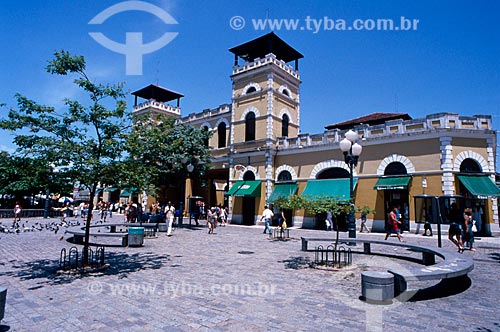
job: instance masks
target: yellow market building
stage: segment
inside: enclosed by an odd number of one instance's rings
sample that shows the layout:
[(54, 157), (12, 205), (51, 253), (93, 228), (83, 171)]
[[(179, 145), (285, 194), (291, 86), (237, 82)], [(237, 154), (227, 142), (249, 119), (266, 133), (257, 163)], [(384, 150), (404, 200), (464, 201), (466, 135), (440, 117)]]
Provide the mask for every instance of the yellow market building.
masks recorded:
[[(186, 205), (188, 196), (202, 196), (209, 206), (224, 205), (229, 207), (232, 223), (250, 225), (259, 223), (264, 206), (278, 197), (292, 194), (331, 195), (348, 199), (350, 171), (338, 144), (350, 128), (358, 134), (362, 152), (353, 171), (354, 185), (354, 205), (372, 207), (376, 212), (367, 218), (373, 221), (373, 230), (383, 231), (384, 221), (391, 205), (400, 205), (411, 230), (417, 229), (415, 196), (424, 194), (434, 196), (463, 196), (462, 206), (479, 208), (483, 225), (481, 232), (487, 235), (499, 221), (497, 200), (500, 190), (495, 184), (495, 161), (497, 140), (490, 115), (461, 116), (454, 113), (438, 113), (415, 119), (404, 113), (372, 113), (360, 118), (325, 126), (325, 132), (317, 134), (301, 134), (300, 79), (298, 64), (301, 54), (272, 32), (258, 38), (230, 49), (234, 56), (232, 72), (232, 99), (230, 103), (185, 116), (181, 115), (179, 101), (182, 95), (155, 85), (136, 91), (135, 115), (146, 112), (167, 114), (191, 125), (213, 131), (214, 134), (208, 143), (212, 150), (212, 168), (202, 181), (187, 181), (184, 197), (177, 200)], [(300, 211), (286, 211), (290, 225), (307, 228), (323, 228), (323, 219)], [(137, 97), (147, 100), (142, 103), (137, 103)], [(177, 105), (169, 104), (176, 99)]]

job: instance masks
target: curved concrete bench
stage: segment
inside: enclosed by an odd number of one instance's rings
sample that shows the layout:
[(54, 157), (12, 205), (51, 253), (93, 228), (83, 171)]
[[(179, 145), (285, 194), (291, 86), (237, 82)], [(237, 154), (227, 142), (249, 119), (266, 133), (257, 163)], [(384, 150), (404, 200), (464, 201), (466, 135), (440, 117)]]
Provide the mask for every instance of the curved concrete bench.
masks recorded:
[[(122, 242), (122, 246), (128, 246), (128, 232), (116, 232), (116, 227), (119, 226), (130, 225), (128, 224), (101, 224), (99, 225), (90, 225), (90, 231), (89, 236), (104, 237), (108, 237), (121, 238)], [(82, 244), (84, 240), (85, 234), (85, 226), (78, 226), (76, 227), (71, 227), (66, 230), (66, 233), (73, 235), (73, 242), (76, 243)], [(101, 228), (104, 227), (111, 227), (111, 232), (98, 232), (92, 231), (92, 228)]]
[[(371, 244), (394, 246), (402, 247), (418, 251), (422, 253), (422, 259), (421, 263), (426, 266), (416, 266), (404, 270), (396, 269), (391, 269), (386, 271), (394, 275), (394, 296), (400, 296), (400, 300), (409, 300), (413, 294), (403, 295), (407, 290), (407, 284), (411, 281), (421, 281), (451, 279), (465, 276), (475, 267), (471, 257), (457, 252), (453, 252), (431, 247), (402, 242), (398, 242), (364, 239), (347, 239), (343, 238), (338, 240), (338, 243), (363, 243), (364, 247), (364, 253), (371, 254)], [(335, 242), (335, 238), (310, 238), (302, 237), (302, 251), (308, 251), (308, 243), (312, 241), (322, 241)], [(436, 264), (435, 256), (441, 257), (442, 261)], [(380, 281), (385, 283), (387, 281)]]

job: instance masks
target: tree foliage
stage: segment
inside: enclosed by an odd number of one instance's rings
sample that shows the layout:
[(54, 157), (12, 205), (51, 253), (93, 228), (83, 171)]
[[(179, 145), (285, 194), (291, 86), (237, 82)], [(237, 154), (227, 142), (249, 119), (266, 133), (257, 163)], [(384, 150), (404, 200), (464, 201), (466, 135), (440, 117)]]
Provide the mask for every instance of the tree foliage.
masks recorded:
[(149, 115), (140, 118), (134, 119), (134, 129), (128, 137), (127, 144), (127, 150), (130, 156), (130, 160), (140, 160), (141, 173), (145, 176), (146, 183), (158, 183), (165, 182), (165, 179), (175, 179), (182, 178), (187, 172), (187, 165), (192, 164), (193, 170), (189, 175), (193, 178), (199, 178), (205, 175), (210, 166), (210, 148), (205, 144), (213, 133), (180, 122), (171, 117), (159, 116), (153, 118)]
[(303, 196), (294, 194), (287, 197), (279, 197), (273, 204), (284, 209), (298, 210), (303, 209), (307, 212), (313, 214), (319, 214), (329, 212), (331, 212), (333, 216), (337, 216), (343, 213), (348, 213), (350, 208), (349, 204), (346, 203), (345, 200), (340, 200), (334, 197), (326, 195), (318, 196)]
[[(307, 212), (315, 215), (320, 214), (326, 215), (327, 211), (332, 214), (333, 219), (337, 219), (340, 215), (349, 213), (351, 209), (351, 205), (343, 199), (338, 199), (338, 198), (326, 195), (318, 196), (303, 196), (295, 194), (288, 197), (280, 197), (273, 203), (280, 208), (296, 210), (304, 209)], [(339, 230), (338, 223), (334, 223), (336, 226), (336, 240), (334, 244), (336, 250), (339, 238)]]
[[(17, 108), (9, 111), (8, 118), (0, 120), (0, 128), (11, 131), (15, 133), (14, 143), (18, 146), (18, 151), (26, 157), (43, 160), (49, 163), (53, 163), (63, 173), (65, 178), (77, 181), (89, 188), (96, 187), (99, 182), (103, 184), (111, 183), (114, 179), (109, 177), (122, 157), (126, 141), (124, 134), (130, 131), (130, 114), (126, 112), (126, 104), (124, 99), (123, 84), (109, 85), (96, 84), (90, 80), (85, 71), (85, 62), (83, 56), (72, 56), (66, 51), (54, 52), (55, 57), (46, 68), (49, 73), (57, 75), (78, 75), (74, 82), (88, 95), (88, 106), (78, 100), (65, 99), (66, 110), (62, 112), (56, 112), (55, 108), (39, 104), (20, 94), (16, 94)], [(104, 100), (112, 100), (111, 108), (105, 107)]]
[[(92, 211), (95, 192), (99, 183), (104, 185), (116, 181), (116, 172), (124, 155), (127, 134), (131, 130), (130, 112), (127, 112), (123, 83), (102, 85), (93, 82), (86, 73), (86, 64), (83, 56), (74, 56), (64, 50), (54, 53), (54, 59), (49, 62), (46, 68), (47, 72), (54, 75), (72, 75), (76, 76), (73, 82), (87, 95), (86, 100), (64, 99), (66, 110), (58, 111), (53, 107), (40, 104), (20, 94), (16, 94), (17, 108), (9, 111), (7, 118), (0, 121), (0, 128), (15, 133), (14, 143), (18, 146), (17, 152), (25, 158), (43, 161), (48, 164), (54, 164), (59, 171), (59, 176), (71, 183), (78, 181), (83, 185), (90, 189), (90, 202), (89, 211)], [(89, 212), (86, 225), (85, 249), (89, 248), (89, 230), (92, 213)], [(84, 250), (85, 256), (88, 250)]]
[(366, 205), (360, 207), (356, 207), (356, 212), (367, 215), (376, 213), (376, 211), (372, 208)]
[(70, 193), (72, 189), (72, 185), (52, 172), (51, 167), (46, 160), (40, 159), (36, 159), (12, 155), (1, 150), (0, 155), (0, 194), (12, 194), (20, 198), (20, 196), (28, 196), (39, 192), (48, 190), (53, 193)]

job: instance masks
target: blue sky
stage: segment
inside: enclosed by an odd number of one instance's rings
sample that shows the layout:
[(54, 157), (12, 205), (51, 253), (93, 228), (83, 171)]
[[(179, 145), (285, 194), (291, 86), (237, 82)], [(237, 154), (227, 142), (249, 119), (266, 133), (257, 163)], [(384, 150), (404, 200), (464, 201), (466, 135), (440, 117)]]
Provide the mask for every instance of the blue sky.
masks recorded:
[[(179, 24), (167, 24), (150, 13), (138, 11), (123, 12), (109, 18), (102, 25), (88, 25), (91, 19), (106, 8), (121, 2), (113, 0), (48, 0), (32, 1), (3, 0), (0, 15), (0, 34), (2, 49), (0, 56), (0, 102), (15, 107), (14, 93), (20, 93), (39, 102), (60, 107), (65, 97), (78, 97), (79, 93), (70, 80), (49, 75), (44, 69), (53, 52), (62, 49), (85, 56), (90, 77), (101, 82), (126, 82), (126, 89), (132, 92), (153, 82), (184, 94), (181, 104), (183, 115), (231, 102), (231, 71), (234, 58), (228, 49), (266, 33), (271, 30), (256, 30), (252, 25), (252, 19), (297, 19), (304, 28), (306, 18), (344, 20), (350, 25), (355, 19), (370, 19), (389, 18), (399, 22), (401, 17), (419, 20), (416, 31), (336, 31), (321, 29), (316, 32), (305, 29), (287, 30), (283, 28), (275, 32), (304, 55), (299, 64), (302, 81), (301, 92), (301, 133), (321, 133), (326, 125), (375, 112), (405, 112), (416, 118), (439, 112), (455, 112), (461, 115), (488, 114), (493, 116), (494, 129), (500, 130), (500, 1), (372, 1), (368, 0), (314, 1), (241, 1), (148, 0), (147, 2), (161, 8), (175, 19)], [(167, 32), (178, 32), (177, 38), (162, 48), (143, 57), (142, 75), (126, 75), (124, 55), (113, 52), (97, 43), (88, 33), (97, 31), (119, 43), (125, 43), (125, 32), (142, 32), (145, 43), (153, 41)], [(230, 21), (233, 16), (241, 16), (247, 24), (240, 30), (231, 29)], [(12, 149), (11, 136), (0, 132), (0, 149)], [(127, 100), (131, 106), (134, 100), (131, 95)]]

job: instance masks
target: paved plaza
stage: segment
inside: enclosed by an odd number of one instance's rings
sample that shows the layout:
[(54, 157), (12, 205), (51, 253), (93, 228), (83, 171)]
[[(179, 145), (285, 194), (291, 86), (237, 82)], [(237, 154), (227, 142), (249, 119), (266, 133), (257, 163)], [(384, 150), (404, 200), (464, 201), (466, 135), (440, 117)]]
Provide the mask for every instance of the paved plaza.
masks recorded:
[[(500, 237), (476, 239), (476, 252), (466, 251), (463, 255), (473, 255), (475, 267), (463, 287), (463, 292), (454, 295), (458, 290), (435, 287), (415, 300), (407, 302), (394, 301), (389, 305), (372, 305), (361, 301), (361, 272), (365, 270), (385, 271), (389, 268), (416, 264), (396, 257), (416, 255), (406, 249), (379, 245), (376, 252), (384, 252), (389, 256), (354, 254), (352, 266), (341, 271), (313, 268), (314, 253), (301, 251), (300, 236), (333, 237), (335, 233), (316, 230), (290, 229), (291, 240), (285, 241), (270, 240), (262, 232), (264, 227), (227, 225), (216, 229), (214, 235), (209, 235), (204, 227), (187, 227), (174, 230), (172, 238), (161, 232), (157, 238), (147, 238), (143, 247), (105, 247), (105, 258), (110, 267), (103, 272), (76, 276), (56, 274), (61, 249), (73, 246), (63, 231), (46, 230), (14, 234), (0, 233), (0, 285), (8, 288), (5, 317), (1, 322), (0, 331), (248, 331), (500, 331), (500, 316), (498, 278), (500, 258)], [(436, 246), (437, 238), (405, 233), (404, 240), (409, 243)], [(385, 234), (358, 233), (358, 237), (382, 240)], [(443, 235), (443, 248), (454, 251), (454, 247)], [(421, 287), (433, 287), (438, 282), (432, 282)], [(113, 216), (114, 221), (121, 221), (122, 216)]]

